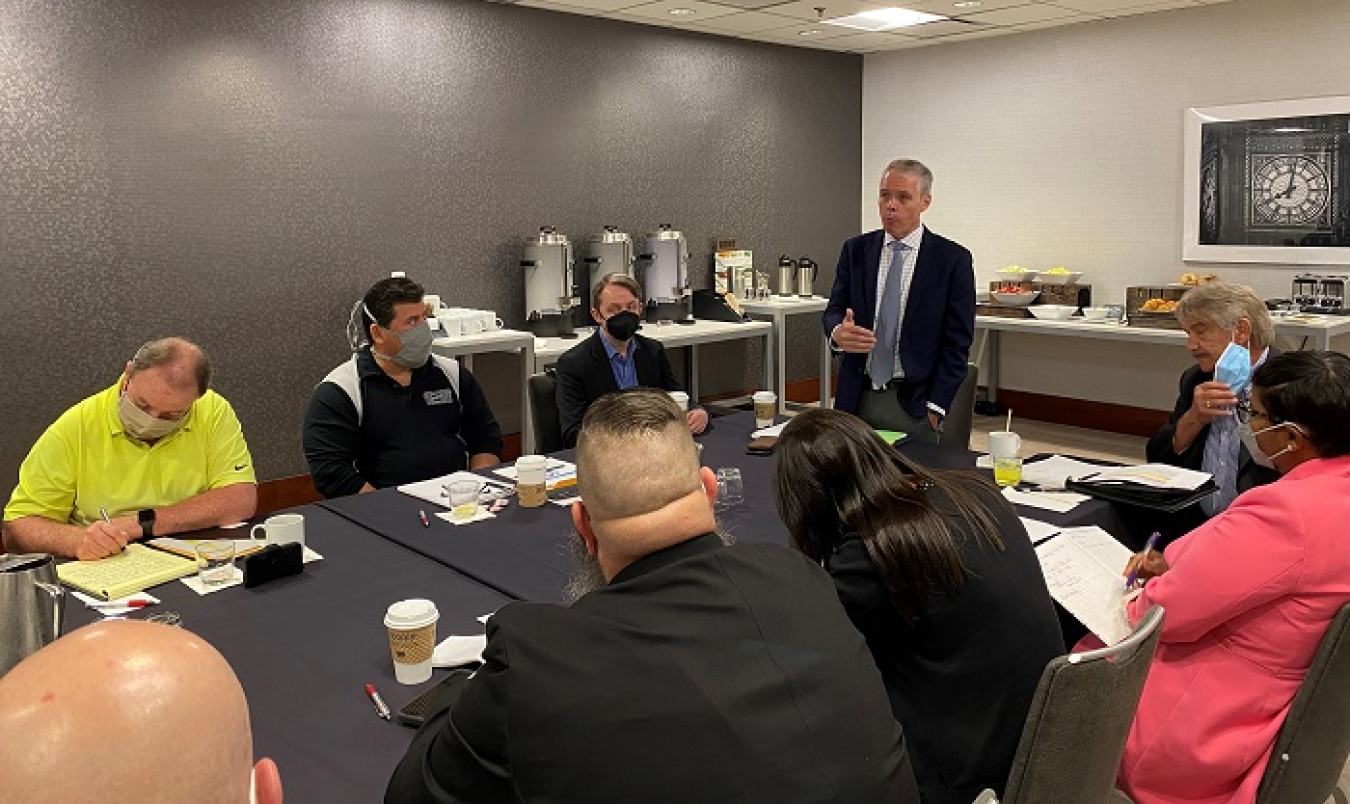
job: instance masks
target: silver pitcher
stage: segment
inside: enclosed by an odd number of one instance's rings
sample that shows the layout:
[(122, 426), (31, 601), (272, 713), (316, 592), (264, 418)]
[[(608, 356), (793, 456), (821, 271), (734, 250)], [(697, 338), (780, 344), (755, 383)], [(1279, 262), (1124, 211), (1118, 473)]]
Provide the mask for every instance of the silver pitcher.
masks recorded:
[(55, 559), (48, 554), (0, 554), (0, 676), (4, 675), (26, 657), (52, 642), (59, 636), (64, 612), (65, 594), (57, 579)]
[(806, 257), (802, 257), (797, 261), (796, 289), (798, 297), (809, 298), (814, 295), (814, 282), (818, 269), (818, 263)]

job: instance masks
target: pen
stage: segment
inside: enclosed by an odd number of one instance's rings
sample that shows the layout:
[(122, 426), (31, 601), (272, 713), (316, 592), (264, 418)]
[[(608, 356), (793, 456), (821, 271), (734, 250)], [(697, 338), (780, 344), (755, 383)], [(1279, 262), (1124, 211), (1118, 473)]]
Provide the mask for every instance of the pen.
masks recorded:
[(126, 608), (137, 609), (146, 607), (151, 605), (151, 601), (140, 599), (121, 602), (103, 602), (86, 604), (91, 608), (97, 609), (110, 608)]
[(1125, 590), (1130, 592), (1138, 578), (1139, 568), (1148, 557), (1155, 546), (1160, 537), (1160, 533), (1155, 531), (1149, 537), (1144, 548), (1140, 562), (1128, 575), (1125, 584)]
[[(99, 508), (100, 514), (104, 522), (111, 526), (113, 523), (105, 507), (101, 506)], [(126, 550), (125, 546), (123, 546), (119, 552)]]
[(391, 719), (391, 715), (390, 711), (373, 684), (367, 683), (365, 689), (368, 696), (374, 704), (377, 715), (381, 718), (387, 721)]
[(424, 528), (429, 528), (429, 520), (425, 511), (419, 509), (418, 513), (419, 519), (421, 523)]

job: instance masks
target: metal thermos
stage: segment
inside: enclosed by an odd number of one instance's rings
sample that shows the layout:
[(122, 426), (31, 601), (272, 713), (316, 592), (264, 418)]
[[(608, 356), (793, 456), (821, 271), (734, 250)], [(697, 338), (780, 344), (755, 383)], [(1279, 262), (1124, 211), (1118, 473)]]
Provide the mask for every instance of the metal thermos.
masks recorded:
[(580, 302), (574, 294), (573, 261), (572, 247), (566, 236), (558, 233), (552, 226), (541, 227), (538, 235), (526, 239), (523, 258), (520, 263), (524, 271), (527, 323), (531, 331), (538, 337), (561, 336), (571, 338), (574, 334), (571, 309)]
[(797, 262), (786, 255), (782, 255), (778, 262), (777, 280), (774, 287), (775, 295), (782, 296), (790, 296), (795, 295), (795, 276), (797, 269)]
[(585, 300), (602, 277), (612, 273), (634, 275), (633, 242), (628, 234), (617, 230), (617, 227), (605, 225), (603, 232), (590, 236), (587, 241), (587, 255), (583, 260), (587, 267), (587, 286), (581, 289), (579, 295)]
[(673, 229), (670, 224), (661, 224), (657, 232), (648, 233), (644, 242), (644, 252), (637, 257), (637, 263), (643, 267), (639, 280), (647, 297), (646, 303), (648, 320), (683, 320), (690, 317), (688, 300), (690, 293), (687, 271), (688, 250), (685, 238), (681, 232)]
[(52, 642), (59, 636), (64, 611), (65, 593), (58, 581), (53, 556), (45, 554), (0, 554), (0, 676), (4, 675), (26, 657)]
[(796, 294), (800, 297), (809, 298), (813, 296), (814, 282), (818, 269), (817, 263), (807, 257), (803, 257), (798, 260), (796, 280)]

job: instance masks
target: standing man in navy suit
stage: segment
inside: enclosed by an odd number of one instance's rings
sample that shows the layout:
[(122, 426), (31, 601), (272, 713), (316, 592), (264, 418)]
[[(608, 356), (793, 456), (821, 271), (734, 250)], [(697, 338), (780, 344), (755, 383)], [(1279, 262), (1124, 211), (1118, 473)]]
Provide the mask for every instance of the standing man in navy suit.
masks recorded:
[(925, 229), (920, 219), (931, 203), (932, 172), (919, 161), (904, 159), (891, 162), (881, 176), (878, 205), (883, 227), (844, 242), (822, 327), (836, 349), (843, 352), (834, 407), (856, 414), (877, 428), (901, 431), (937, 442), (945, 416), (965, 375), (973, 336), (975, 299), (972, 253), (958, 244)]

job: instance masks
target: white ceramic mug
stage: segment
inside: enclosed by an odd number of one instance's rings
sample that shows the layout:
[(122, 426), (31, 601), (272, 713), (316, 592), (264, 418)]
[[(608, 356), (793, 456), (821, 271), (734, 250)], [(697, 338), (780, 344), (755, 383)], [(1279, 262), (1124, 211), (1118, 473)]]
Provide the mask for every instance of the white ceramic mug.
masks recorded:
[(484, 322), (480, 311), (470, 309), (463, 312), (463, 334), (468, 335), (478, 334), (484, 331)]
[(433, 294), (425, 294), (423, 298), (424, 304), (431, 307), (431, 308), (435, 313), (439, 313), (442, 305), (439, 295)]
[(257, 534), (259, 530), (263, 530), (263, 537), (268, 544), (277, 544), (298, 543), (303, 547), (305, 543), (304, 516), (299, 514), (281, 514), (267, 518), (262, 524), (256, 525), (250, 530), (250, 536), (255, 539), (259, 538)]
[(1017, 457), (1021, 446), (1020, 436), (1013, 432), (1001, 431), (994, 431), (989, 433), (989, 454), (995, 459)]
[(467, 326), (470, 315), (469, 311), (459, 308), (451, 308), (441, 313), (438, 317), (447, 336), (456, 337), (467, 334), (471, 334)]
[(477, 311), (482, 324), (482, 331), (489, 332), (502, 329), (505, 323), (496, 315), (495, 311), (485, 311)]

